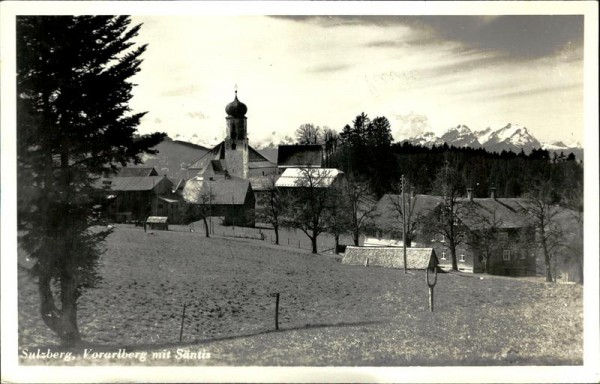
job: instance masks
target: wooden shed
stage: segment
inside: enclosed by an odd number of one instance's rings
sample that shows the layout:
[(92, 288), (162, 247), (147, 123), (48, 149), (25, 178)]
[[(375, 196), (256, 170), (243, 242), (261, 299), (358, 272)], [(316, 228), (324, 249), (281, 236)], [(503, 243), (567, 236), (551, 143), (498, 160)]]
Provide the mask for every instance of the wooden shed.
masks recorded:
[[(343, 264), (356, 265), (378, 266), (390, 268), (404, 268), (403, 248), (399, 247), (364, 247), (348, 246), (342, 261)], [(434, 248), (407, 248), (407, 269), (426, 269), (436, 267), (439, 263)]]
[(158, 216), (149, 216), (146, 221), (144, 226), (150, 228), (148, 229), (164, 230), (168, 230), (168, 217)]

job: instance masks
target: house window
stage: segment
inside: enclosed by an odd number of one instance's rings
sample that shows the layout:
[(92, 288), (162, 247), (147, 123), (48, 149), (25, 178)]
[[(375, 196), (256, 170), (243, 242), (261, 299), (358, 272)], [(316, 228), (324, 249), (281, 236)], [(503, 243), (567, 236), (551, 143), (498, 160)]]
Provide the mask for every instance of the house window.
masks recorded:
[(442, 260), (446, 260), (446, 252), (444, 251), (442, 251), (442, 255), (441, 258)]
[(509, 250), (504, 250), (503, 253), (503, 260), (506, 261), (510, 261), (510, 259), (511, 251)]
[(499, 239), (504, 241), (508, 240), (508, 233), (504, 232), (500, 232), (502, 233), (499, 233)]
[(460, 254), (459, 259), (459, 261), (464, 262), (466, 261), (465, 256), (464, 254)]

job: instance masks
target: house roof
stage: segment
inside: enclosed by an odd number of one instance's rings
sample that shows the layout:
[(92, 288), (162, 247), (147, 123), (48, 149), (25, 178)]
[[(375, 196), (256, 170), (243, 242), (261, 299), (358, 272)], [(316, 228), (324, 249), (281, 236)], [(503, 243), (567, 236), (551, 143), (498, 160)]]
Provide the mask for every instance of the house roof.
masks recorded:
[(262, 162), (267, 162), (272, 165), (270, 166), (276, 166), (272, 162), (265, 157), (249, 145), (249, 163)]
[(321, 182), (321, 187), (329, 187), (338, 176), (343, 174), (343, 172), (334, 168), (287, 168), (281, 175), (276, 182), (276, 187), (302, 187), (303, 181), (305, 179), (307, 171), (312, 173), (317, 180)]
[[(401, 221), (401, 217), (394, 205), (401, 202), (401, 195), (393, 194), (386, 194), (378, 201), (376, 209), (377, 215), (375, 220), (376, 226), (382, 229), (388, 229), (400, 225)], [(439, 196), (423, 195), (414, 195), (414, 203), (413, 214), (415, 218), (419, 215), (425, 216), (442, 202), (442, 198)], [(407, 206), (411, 203), (407, 194), (406, 199)]]
[[(355, 265), (364, 265), (367, 259), (370, 266), (380, 266), (390, 268), (404, 268), (403, 249), (399, 247), (364, 247), (348, 246), (341, 263)], [(431, 268), (440, 264), (433, 248), (407, 248), (407, 269), (424, 269)]]
[(280, 145), (278, 149), (278, 156), (277, 165), (280, 167), (307, 167), (305, 166), (321, 167), (323, 158), (322, 146), (317, 144), (312, 145)]
[(176, 183), (174, 183), (174, 185), (172, 189), (173, 192), (175, 192), (180, 189), (183, 189), (185, 185), (187, 180), (185, 179), (181, 179)]
[[(530, 225), (531, 220), (525, 212), (527, 205), (527, 200), (522, 198), (500, 198), (496, 199), (490, 198), (474, 198), (468, 207), (475, 210), (475, 215), (465, 214), (460, 217), (461, 221), (471, 229), (480, 229), (493, 223), (497, 228), (522, 228)], [(469, 204), (467, 199), (463, 199), (462, 202)]]
[(118, 172), (118, 177), (141, 177), (158, 176), (158, 173), (154, 167), (124, 167)]
[[(529, 225), (529, 220), (524, 211), (527, 204), (526, 199), (520, 198), (475, 198), (470, 203), (467, 198), (459, 198), (459, 202), (466, 205), (468, 209), (459, 214), (460, 221), (472, 229), (479, 229), (485, 226), (485, 223), (495, 222), (495, 225), (499, 228), (521, 228)], [(394, 201), (401, 201), (401, 195), (386, 194), (382, 197), (377, 204), (377, 211), (379, 214), (375, 221), (378, 228), (387, 229), (398, 226), (401, 222), (401, 218), (394, 206)], [(420, 195), (416, 195), (413, 212), (414, 218), (418, 215), (425, 216), (435, 209), (443, 200), (443, 196)]]
[(242, 205), (245, 203), (247, 194), (249, 189), (251, 190), (251, 186), (249, 181), (238, 177), (232, 176), (217, 175), (213, 177), (197, 176), (192, 179), (188, 180), (183, 190), (182, 195), (185, 201), (195, 204), (202, 204), (204, 200), (203, 196), (210, 196), (210, 203), (216, 205)]
[(172, 185), (172, 182), (167, 178), (163, 176), (138, 177), (132, 176), (130, 177), (123, 177), (103, 178), (96, 181), (95, 185), (96, 187), (112, 191), (148, 191), (154, 189), (160, 182), (166, 182)]

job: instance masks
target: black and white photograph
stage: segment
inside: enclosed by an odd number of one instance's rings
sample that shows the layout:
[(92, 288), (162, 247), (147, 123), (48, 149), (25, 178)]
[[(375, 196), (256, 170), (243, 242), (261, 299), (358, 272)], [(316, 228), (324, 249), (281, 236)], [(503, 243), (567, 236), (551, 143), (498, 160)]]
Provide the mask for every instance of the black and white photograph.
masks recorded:
[(594, 2), (235, 2), (6, 2), (2, 6), (2, 359), (2, 382), (597, 382), (600, 378), (598, 287), (598, 4)]

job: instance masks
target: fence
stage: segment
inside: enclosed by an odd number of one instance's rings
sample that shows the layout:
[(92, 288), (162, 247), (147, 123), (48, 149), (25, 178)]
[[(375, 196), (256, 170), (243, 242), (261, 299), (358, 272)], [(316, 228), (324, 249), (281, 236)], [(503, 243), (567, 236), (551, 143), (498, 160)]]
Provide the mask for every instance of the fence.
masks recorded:
[[(275, 231), (271, 228), (267, 227), (253, 227), (225, 226), (217, 222), (217, 220), (208, 221), (210, 235), (214, 235), (218, 237), (245, 238), (267, 242), (271, 244), (276, 244), (276, 239)], [(312, 244), (310, 239), (302, 230), (283, 228), (279, 230), (279, 245), (286, 247), (312, 251)], [(319, 253), (334, 253), (335, 247), (335, 241), (334, 236), (329, 233), (325, 232), (319, 235), (317, 239), (317, 248)], [(204, 222), (200, 221), (187, 225), (169, 225), (169, 231), (186, 232), (190, 232), (199, 235), (204, 236), (206, 231)], [(340, 243), (349, 245), (354, 243), (349, 236), (341, 236)]]

